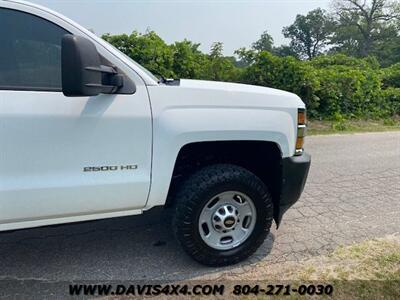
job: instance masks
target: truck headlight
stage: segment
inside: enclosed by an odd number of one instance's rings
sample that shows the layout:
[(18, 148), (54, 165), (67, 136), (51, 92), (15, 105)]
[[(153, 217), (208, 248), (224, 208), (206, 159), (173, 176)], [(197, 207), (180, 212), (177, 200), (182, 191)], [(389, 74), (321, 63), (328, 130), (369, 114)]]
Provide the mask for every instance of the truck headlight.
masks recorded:
[(301, 155), (303, 152), (304, 139), (305, 139), (307, 129), (306, 122), (306, 110), (304, 109), (298, 109), (297, 124), (297, 135), (296, 146), (295, 155)]

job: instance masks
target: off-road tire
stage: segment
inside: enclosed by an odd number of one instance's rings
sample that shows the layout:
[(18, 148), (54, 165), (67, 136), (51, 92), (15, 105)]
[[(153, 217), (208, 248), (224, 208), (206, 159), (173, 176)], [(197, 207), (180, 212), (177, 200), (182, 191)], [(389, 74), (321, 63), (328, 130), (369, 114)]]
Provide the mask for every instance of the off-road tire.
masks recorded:
[[(269, 233), (273, 218), (273, 203), (272, 198), (265, 184), (255, 175), (249, 171), (239, 166), (227, 164), (217, 164), (205, 167), (193, 174), (179, 186), (175, 199), (175, 212), (173, 218), (173, 227), (176, 238), (185, 251), (195, 260), (202, 264), (210, 266), (223, 266), (237, 263), (251, 256), (261, 245)], [(247, 239), (243, 243), (232, 249), (226, 250), (217, 250), (209, 246), (205, 243), (200, 235), (198, 223), (199, 217), (202, 210), (209, 200), (215, 196), (226, 191), (235, 191), (243, 193), (250, 197), (255, 207), (257, 216), (255, 225), (253, 231)]]

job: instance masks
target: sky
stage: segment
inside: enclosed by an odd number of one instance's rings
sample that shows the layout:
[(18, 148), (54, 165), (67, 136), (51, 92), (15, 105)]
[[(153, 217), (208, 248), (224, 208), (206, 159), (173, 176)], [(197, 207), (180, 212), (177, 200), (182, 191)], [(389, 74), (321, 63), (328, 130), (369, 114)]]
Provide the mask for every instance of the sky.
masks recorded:
[(250, 47), (266, 29), (273, 36), (276, 45), (289, 44), (282, 34), (282, 28), (293, 23), (297, 14), (305, 14), (309, 11), (318, 7), (329, 9), (331, 0), (179, 0), (63, 0), (30, 0), (30, 1), (50, 8), (63, 14), (87, 28), (92, 30), (99, 36), (105, 33), (117, 34), (124, 33), (130, 33), (135, 30), (143, 33), (148, 29), (154, 30), (158, 34), (169, 44), (186, 38), (194, 42), (201, 44), (200, 49), (208, 53), (213, 42), (224, 42), (224, 55), (232, 55), (235, 50), (241, 47)]

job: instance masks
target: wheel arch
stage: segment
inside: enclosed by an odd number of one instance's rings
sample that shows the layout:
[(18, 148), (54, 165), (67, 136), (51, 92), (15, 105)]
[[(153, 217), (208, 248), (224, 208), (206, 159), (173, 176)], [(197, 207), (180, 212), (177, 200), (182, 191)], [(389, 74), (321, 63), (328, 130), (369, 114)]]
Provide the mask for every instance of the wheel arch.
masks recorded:
[(240, 166), (250, 171), (260, 178), (270, 191), (273, 199), (274, 207), (274, 217), (277, 212), (279, 205), (281, 186), (281, 167), (282, 153), (278, 143), (267, 141), (230, 140), (232, 141), (214, 141), (196, 142), (185, 144), (178, 152), (171, 178), (167, 199), (165, 204), (167, 208), (174, 205), (174, 197), (178, 187), (189, 176), (198, 170), (208, 165), (226, 163)]

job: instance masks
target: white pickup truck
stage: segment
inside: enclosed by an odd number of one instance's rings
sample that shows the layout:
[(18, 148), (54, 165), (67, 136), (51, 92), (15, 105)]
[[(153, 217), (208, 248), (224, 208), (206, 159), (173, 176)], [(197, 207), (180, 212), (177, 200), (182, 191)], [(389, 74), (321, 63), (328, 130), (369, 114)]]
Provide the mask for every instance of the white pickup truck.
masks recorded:
[(0, 231), (140, 214), (154, 207), (163, 206), (173, 208), (173, 227), (178, 241), (189, 255), (202, 264), (214, 266), (236, 263), (251, 255), (263, 242), (274, 219), (278, 226), (283, 214), (300, 196), (306, 180), (311, 158), (302, 150), (306, 126), (304, 103), (294, 94), (269, 88), (229, 83), (188, 80), (160, 80), (99, 37), (58, 13), (27, 2), (10, 0), (0, 0)]

